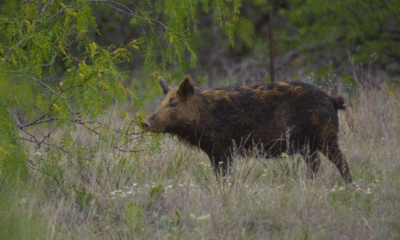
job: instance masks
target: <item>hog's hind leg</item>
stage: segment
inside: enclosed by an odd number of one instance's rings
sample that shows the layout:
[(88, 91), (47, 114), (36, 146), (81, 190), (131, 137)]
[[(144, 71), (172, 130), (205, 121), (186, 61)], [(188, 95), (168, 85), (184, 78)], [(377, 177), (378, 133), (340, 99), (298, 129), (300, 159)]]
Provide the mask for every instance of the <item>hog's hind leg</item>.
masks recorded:
[(344, 155), (340, 149), (338, 144), (335, 140), (335, 142), (331, 142), (325, 146), (320, 149), (320, 150), (329, 160), (335, 164), (346, 183), (352, 183), (352, 177), (346, 160)]

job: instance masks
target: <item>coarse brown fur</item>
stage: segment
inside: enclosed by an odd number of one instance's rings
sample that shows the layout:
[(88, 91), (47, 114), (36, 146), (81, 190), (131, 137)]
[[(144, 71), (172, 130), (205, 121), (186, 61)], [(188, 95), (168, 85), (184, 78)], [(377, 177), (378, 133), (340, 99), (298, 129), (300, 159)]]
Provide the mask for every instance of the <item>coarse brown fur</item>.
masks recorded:
[(143, 130), (158, 133), (170, 133), (191, 144), (197, 146), (205, 152), (218, 173), (227, 174), (227, 163), (231, 158), (232, 149), (233, 145), (242, 153), (255, 147), (260, 149), (272, 156), (279, 156), (284, 152), (289, 154), (301, 153), (308, 167), (308, 176), (313, 177), (318, 171), (320, 161), (317, 152), (321, 152), (333, 162), (339, 170), (346, 183), (352, 182), (352, 178), (345, 158), (338, 146), (338, 132), (339, 126), (337, 110), (346, 110), (343, 97), (331, 97), (312, 85), (299, 82), (283, 82), (260, 85), (202, 90), (193, 86), (187, 75), (177, 88), (171, 89), (165, 81), (159, 80), (166, 98), (162, 103), (160, 109), (142, 123)]

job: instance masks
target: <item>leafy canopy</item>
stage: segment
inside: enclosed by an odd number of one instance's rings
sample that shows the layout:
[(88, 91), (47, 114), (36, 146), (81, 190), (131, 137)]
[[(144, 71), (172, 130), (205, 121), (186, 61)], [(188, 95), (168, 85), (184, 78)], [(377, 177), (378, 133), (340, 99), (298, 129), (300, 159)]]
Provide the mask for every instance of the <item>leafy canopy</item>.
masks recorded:
[(400, 55), (397, 30), (400, 19), (400, 1), (394, 0), (371, 0), (367, 1), (353, 0), (331, 0), (327, 1), (323, 0), (292, 0), (290, 10), (281, 9), (281, 13), (289, 19), (292, 26), (296, 29), (295, 33), (290, 41), (299, 44), (305, 44), (311, 42), (318, 43), (325, 42), (333, 49), (338, 48), (337, 43), (337, 38), (344, 38), (344, 48), (356, 49), (355, 61), (367, 63), (377, 54), (380, 59), (384, 62), (388, 61), (390, 56), (399, 57)]
[[(122, 101), (132, 92), (124, 87), (121, 83), (125, 75), (118, 70), (118, 63), (130, 61), (133, 54), (142, 54), (148, 69), (156, 67), (160, 63), (165, 67), (167, 62), (173, 62), (179, 67), (187, 53), (190, 55), (192, 68), (196, 65), (197, 59), (196, 54), (192, 49), (188, 40), (190, 33), (196, 30), (196, 17), (197, 5), (201, 3), (205, 11), (214, 10), (214, 21), (225, 27), (229, 41), (233, 44), (233, 29), (231, 25), (239, 13), (240, 0), (217, 1), (201, 0), (178, 0), (142, 1), (134, 4), (126, 5), (129, 1), (92, 0), (64, 1), (51, 0), (25, 1), (19, 1), (7, 0), (2, 7), (0, 18), (0, 61), (10, 77), (15, 77), (21, 86), (30, 86), (30, 100), (25, 103), (26, 110), (29, 109), (33, 119), (28, 125), (56, 120), (62, 121), (61, 126), (68, 117), (95, 117), (104, 113), (104, 107), (113, 100)], [(117, 46), (101, 46), (91, 38), (94, 31), (98, 32), (93, 9), (101, 5), (109, 7), (113, 11), (129, 16), (131, 24), (140, 26), (143, 30), (142, 36), (137, 39), (131, 39), (128, 44)], [(156, 13), (164, 15), (163, 22), (150, 17), (155, 8)], [(161, 35), (154, 29), (161, 26)], [(27, 123), (20, 126), (26, 127)]]
[[(110, 133), (114, 132), (96, 121), (97, 117), (105, 113), (105, 108), (116, 101), (122, 102), (130, 95), (139, 104), (144, 98), (152, 98), (157, 92), (143, 95), (140, 88), (130, 90), (122, 84), (128, 75), (117, 68), (119, 64), (131, 61), (132, 56), (141, 54), (148, 69), (157, 69), (160, 64), (165, 68), (168, 61), (179, 67), (187, 56), (190, 56), (191, 67), (195, 67), (197, 60), (196, 54), (192, 49), (188, 39), (191, 33), (196, 30), (195, 22), (199, 3), (203, 6), (204, 11), (213, 11), (215, 21), (224, 28), (231, 44), (233, 44), (234, 30), (231, 25), (239, 13), (240, 0), (181, 0), (133, 1), (121, 0), (117, 1), (105, 0), (47, 0), (25, 1), (5, 0), (0, 9), (0, 52), (1, 110), (5, 113), (1, 119), (1, 132), (15, 131), (15, 127), (19, 129), (23, 140), (34, 142), (39, 149), (44, 145), (61, 148), (71, 143), (63, 140), (56, 146), (47, 141), (52, 131), (66, 125), (70, 127), (80, 124), (91, 131), (98, 134), (102, 131)], [(96, 33), (100, 34), (96, 23), (95, 10), (101, 7), (107, 7), (112, 11), (129, 17), (131, 25), (141, 30), (141, 35), (118, 46), (110, 45), (102, 46), (91, 37)], [(52, 129), (41, 138), (31, 133), (30, 128), (39, 124), (46, 124)], [(4, 166), (6, 160), (14, 150), (7, 147), (0, 147), (0, 165)], [(156, 86), (157, 74), (154, 74), (149, 86)], [(138, 124), (144, 116), (138, 113), (134, 122)], [(122, 115), (129, 121), (129, 115), (121, 110)], [(7, 137), (7, 142), (14, 141), (11, 137)]]

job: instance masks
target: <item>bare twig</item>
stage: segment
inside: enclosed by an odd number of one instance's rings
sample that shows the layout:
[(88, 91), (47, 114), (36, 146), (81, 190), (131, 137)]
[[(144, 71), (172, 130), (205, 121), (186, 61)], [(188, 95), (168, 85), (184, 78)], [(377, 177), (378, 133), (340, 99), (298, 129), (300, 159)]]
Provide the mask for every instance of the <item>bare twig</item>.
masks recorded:
[[(96, 130), (105, 126), (99, 122), (95, 121), (84, 122), (80, 119), (72, 120), (67, 119), (55, 118), (53, 117), (42, 120), (36, 120), (31, 122), (24, 125), (21, 125), (16, 116), (13, 116), (16, 120), (18, 128), (23, 132), (29, 136), (30, 138), (21, 137), (21, 141), (22, 140), (30, 142), (35, 143), (38, 149), (40, 149), (42, 144), (43, 145), (50, 146), (61, 150), (62, 152), (67, 153), (62, 147), (56, 145), (45, 141), (45, 140), (49, 138), (51, 133), (53, 132), (55, 128), (53, 130), (49, 131), (47, 135), (43, 137), (44, 138), (40, 141), (32, 134), (31, 134), (24, 129), (24, 127), (26, 127), (42, 123), (43, 122), (48, 122), (56, 120), (68, 120), (75, 123), (82, 125), (89, 124), (97, 124), (100, 126), (95, 126), (87, 128), (90, 131), (97, 135), (101, 135), (101, 133), (97, 131)], [(121, 152), (141, 152), (138, 150), (125, 150), (120, 147), (116, 145), (112, 147)], [(124, 133), (129, 136), (134, 135), (140, 135), (143, 133), (126, 133), (128, 132)], [(140, 138), (141, 137), (138, 137), (134, 138), (129, 138), (129, 140), (136, 140)], [(120, 133), (122, 131), (118, 130), (111, 130), (116, 133)], [(125, 143), (123, 146), (126, 145)]]
[(52, 0), (47, 0), (46, 4), (45, 5), (40, 12), (40, 16), (41, 14), (40, 19), (41, 17), (47, 10), (50, 5), (51, 1)]
[(82, 83), (71, 86), (64, 89), (60, 89), (62, 90), (60, 94), (60, 95), (65, 92), (72, 88), (82, 87), (90, 78), (92, 75), (91, 73)]
[(118, 11), (128, 15), (133, 16), (133, 12), (128, 8), (126, 9), (130, 11), (128, 12), (127, 12), (121, 9), (117, 8), (114, 6), (107, 3), (106, 3), (109, 7), (113, 8)]
[(23, 128), (39, 124), (46, 122), (51, 122), (57, 120), (67, 120), (65, 119), (53, 117), (51, 117), (43, 120), (37, 119), (29, 123), (22, 125), (20, 126)]
[(42, 0), (38, 0), (37, 6), (38, 10), (38, 12), (36, 14), (36, 18), (39, 19), (40, 19), (40, 14), (42, 6)]
[(14, 120), (19, 128), (21, 126), (21, 124), (16, 114), (14, 112), (13, 116)]
[[(31, 79), (37, 82), (51, 91), (55, 96), (59, 97), (57, 93), (50, 87), (44, 83), (37, 79), (31, 76), (29, 76)], [(25, 76), (23, 75), (18, 75), (21, 76)]]
[(25, 35), (16, 45), (8, 50), (5, 56), (5, 60), (8, 62), (11, 61), (9, 57), (10, 54), (14, 51), (16, 50), (14, 49), (18, 47), (25, 41), (26, 37)]
[[(53, 147), (61, 150), (62, 152), (66, 153), (68, 152), (64, 150), (63, 147), (58, 146), (54, 144), (46, 142), (42, 142), (43, 145), (45, 145)], [(26, 139), (28, 138), (21, 137), (20, 139), (25, 141), (30, 142), (37, 144), (37, 141), (30, 139)]]
[(56, 57), (57, 57), (57, 54), (55, 54), (52, 59), (50, 63), (40, 65), (43, 67), (48, 67), (52, 65), (53, 65), (54, 62)]
[(61, 185), (59, 181), (54, 175), (50, 175), (50, 174), (38, 168), (36, 168), (31, 165), (27, 163), (26, 165), (33, 170), (37, 171), (46, 175), (56, 181), (57, 185), (63, 190), (64, 193), (64, 189)]
[(21, 17), (25, 15), (31, 11), (38, 9), (37, 7), (33, 8), (32, 8), (28, 10), (24, 13), (14, 18), (18, 18)]
[(57, 128), (53, 128), (53, 130), (49, 131), (47, 135), (43, 137), (42, 141), (39, 142), (39, 144), (40, 146), (43, 142), (44, 144), (44, 141), (48, 138), (50, 138), (50, 134)]
[(24, 129), (23, 128), (19, 128), (22, 132), (23, 130), (23, 132), (31, 137), (31, 140), (30, 140), (23, 138), (20, 139), (24, 140), (29, 141), (34, 143), (38, 146), (36, 147), (40, 149), (40, 144), (38, 144), (39, 141), (37, 140), (35, 136), (31, 134)]

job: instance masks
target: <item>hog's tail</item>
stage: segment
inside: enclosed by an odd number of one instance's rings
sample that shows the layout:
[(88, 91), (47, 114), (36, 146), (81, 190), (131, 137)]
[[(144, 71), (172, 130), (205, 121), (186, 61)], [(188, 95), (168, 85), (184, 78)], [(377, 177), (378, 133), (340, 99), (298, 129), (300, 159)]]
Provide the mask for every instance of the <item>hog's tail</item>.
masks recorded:
[(340, 109), (342, 110), (346, 110), (346, 108), (348, 107), (344, 106), (344, 98), (342, 96), (338, 96), (338, 97), (332, 99), (333, 104), (336, 110)]
[(345, 110), (345, 117), (348, 124), (350, 128), (353, 132), (357, 132), (357, 130), (354, 122), (352, 110), (350, 107), (344, 106), (344, 99), (342, 96), (338, 96), (338, 97), (332, 99), (333, 104), (336, 110), (341, 109), (341, 110)]

